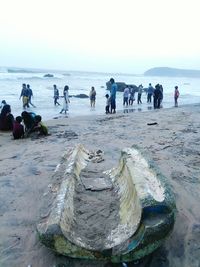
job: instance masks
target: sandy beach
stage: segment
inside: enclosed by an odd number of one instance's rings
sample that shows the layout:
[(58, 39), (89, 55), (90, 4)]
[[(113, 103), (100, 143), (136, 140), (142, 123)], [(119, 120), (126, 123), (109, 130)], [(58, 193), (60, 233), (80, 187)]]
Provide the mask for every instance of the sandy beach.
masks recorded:
[(109, 169), (117, 165), (121, 149), (136, 144), (147, 152), (167, 178), (176, 197), (177, 215), (175, 226), (171, 235), (160, 249), (142, 261), (128, 264), (128, 266), (145, 267), (200, 267), (200, 261), (200, 175), (200, 123), (199, 119), (200, 113), (200, 105), (190, 105), (182, 107), (149, 111), (145, 112), (119, 113), (111, 115), (83, 116), (73, 118), (62, 116), (46, 122), (50, 135), (39, 139), (30, 138), (19, 140), (12, 140), (11, 133), (0, 132), (0, 266), (5, 267), (65, 267), (86, 267), (121, 266), (123, 265), (98, 262), (91, 262), (71, 259), (56, 255), (41, 244), (37, 237), (36, 227), (37, 223), (48, 215), (54, 194), (58, 189), (60, 182), (53, 177), (53, 173), (63, 154), (67, 149), (81, 143), (89, 150), (96, 150), (101, 149), (107, 156), (106, 165)]

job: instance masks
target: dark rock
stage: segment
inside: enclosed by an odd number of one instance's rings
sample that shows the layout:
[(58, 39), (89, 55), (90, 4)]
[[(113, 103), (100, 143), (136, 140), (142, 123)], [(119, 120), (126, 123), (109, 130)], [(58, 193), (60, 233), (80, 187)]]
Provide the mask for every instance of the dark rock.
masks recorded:
[[(123, 82), (116, 82), (117, 86), (118, 86), (117, 91), (119, 92), (123, 92), (126, 87), (129, 86), (129, 87), (134, 89), (135, 93), (136, 92), (138, 91), (138, 87), (136, 85), (132, 84), (127, 84)], [(109, 90), (110, 92), (111, 88), (111, 83), (108, 81), (106, 84), (107, 90)]]
[(52, 74), (46, 74), (42, 77), (49, 78), (51, 78), (55, 76)]
[(89, 96), (85, 94), (79, 94), (77, 95), (69, 95), (69, 97), (83, 98), (89, 98)]

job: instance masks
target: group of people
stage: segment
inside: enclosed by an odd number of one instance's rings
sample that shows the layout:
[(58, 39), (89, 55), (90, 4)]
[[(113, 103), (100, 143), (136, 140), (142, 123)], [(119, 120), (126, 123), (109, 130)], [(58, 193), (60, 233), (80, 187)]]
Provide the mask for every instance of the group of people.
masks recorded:
[[(63, 91), (63, 96), (60, 97), (63, 97), (63, 106), (60, 112), (60, 114), (64, 112), (66, 114), (69, 109), (69, 102), (70, 104), (69, 95), (69, 86), (67, 85), (65, 85)], [(55, 105), (60, 105), (60, 102), (59, 104), (58, 100), (60, 96), (59, 95), (59, 91), (56, 85), (55, 84), (53, 85), (54, 91), (54, 105), (57, 106)]]
[[(163, 98), (163, 86), (160, 84), (156, 84), (154, 88), (150, 82), (149, 85), (146, 91), (147, 99), (147, 103), (152, 103), (152, 97), (153, 99), (153, 103), (154, 109), (158, 109), (162, 106), (161, 105)], [(130, 86), (126, 86), (123, 93), (123, 105), (125, 106), (132, 105), (135, 100), (135, 94), (136, 90), (135, 90)], [(138, 87), (137, 103), (140, 104), (142, 104), (142, 99), (141, 101), (142, 94), (144, 90), (142, 85), (141, 83)], [(178, 86), (175, 86), (174, 99), (175, 107), (179, 106), (178, 105), (178, 101), (179, 93)]]
[[(40, 135), (47, 135), (48, 131), (47, 127), (42, 123), (42, 117), (39, 115), (37, 115), (33, 112), (28, 112), (24, 110), (21, 115), (14, 118), (11, 112), (11, 107), (3, 100), (0, 107), (1, 108), (0, 119), (0, 130), (5, 131), (12, 131), (14, 139), (18, 139), (28, 135), (33, 132), (36, 132)], [(161, 107), (161, 103), (163, 99), (163, 87), (159, 84), (155, 85), (155, 89), (150, 82), (146, 92), (147, 94), (147, 103), (152, 103), (152, 97), (154, 109), (158, 109)], [(105, 110), (106, 114), (112, 113), (116, 113), (116, 93), (118, 88), (117, 84), (112, 77), (110, 80), (110, 94), (105, 95), (106, 99), (106, 103)], [(24, 109), (30, 105), (34, 106), (31, 101), (33, 94), (29, 84), (23, 84), (22, 87), (20, 98), (22, 97)], [(132, 105), (135, 100), (135, 90), (131, 86), (127, 86), (124, 90), (123, 97), (123, 105), (125, 106)], [(63, 106), (60, 112), (66, 114), (68, 110), (69, 98), (69, 86), (65, 84), (63, 91)], [(96, 90), (92, 85), (91, 90), (89, 95), (91, 108), (95, 108), (96, 96)], [(61, 105), (58, 101), (59, 97), (59, 91), (56, 85), (53, 85), (54, 91), (54, 105)], [(178, 99), (180, 94), (179, 91), (178, 86), (175, 86), (174, 99), (175, 107), (178, 107)], [(137, 103), (142, 104), (141, 96), (144, 90), (142, 84), (138, 88), (138, 94)]]
[(3, 100), (1, 105), (0, 122), (0, 130), (3, 131), (12, 131), (12, 132), (14, 139), (20, 139), (24, 137), (28, 137), (31, 133), (35, 133), (38, 135), (47, 135), (48, 131), (47, 127), (43, 124), (41, 115), (36, 115), (36, 114), (32, 112), (22, 111), (21, 116), (17, 116), (14, 120), (14, 117), (11, 112), (11, 108), (9, 104), (7, 104), (5, 100)]
[(106, 114), (112, 113), (111, 114), (117, 113), (116, 112), (116, 95), (117, 89), (118, 87), (113, 78), (111, 78), (110, 81), (111, 87), (110, 91), (110, 95), (108, 94), (105, 95), (106, 99), (106, 103), (105, 110)]
[(20, 99), (22, 98), (23, 108), (25, 109), (30, 107), (30, 105), (34, 107), (36, 106), (31, 102), (32, 96), (33, 98), (33, 93), (32, 89), (31, 89), (29, 84), (26, 85), (25, 83), (22, 84), (22, 88), (20, 96), (19, 100)]

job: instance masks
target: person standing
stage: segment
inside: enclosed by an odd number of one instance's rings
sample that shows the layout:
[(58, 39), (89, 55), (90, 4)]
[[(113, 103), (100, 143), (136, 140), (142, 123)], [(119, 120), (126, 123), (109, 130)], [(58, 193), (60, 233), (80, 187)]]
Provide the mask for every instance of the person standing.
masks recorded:
[(60, 112), (61, 115), (64, 110), (65, 114), (66, 114), (69, 109), (69, 107), (68, 103), (70, 103), (69, 98), (69, 94), (68, 92), (69, 88), (67, 84), (64, 88), (63, 93), (63, 99), (64, 97), (63, 102), (63, 107), (61, 111)]
[(95, 108), (96, 95), (96, 91), (94, 87), (92, 85), (91, 89), (89, 97), (90, 95), (90, 102), (91, 108)]
[(129, 105), (133, 105), (133, 101), (136, 99), (134, 98), (135, 90), (134, 89), (130, 87), (129, 101)]
[(31, 98), (33, 97), (33, 94), (32, 89), (31, 89), (29, 84), (27, 84), (28, 96), (28, 103), (34, 107), (37, 107), (31, 102)]
[(116, 98), (117, 84), (116, 84), (114, 79), (112, 78), (110, 79), (111, 87), (110, 97), (111, 103), (111, 114), (114, 113), (116, 113)]
[(147, 103), (151, 103), (152, 101), (152, 96), (154, 92), (154, 89), (152, 85), (151, 84), (150, 82), (149, 85), (147, 92)]
[(143, 87), (141, 83), (138, 88), (138, 97), (137, 102), (138, 104), (142, 104), (141, 98), (143, 90)]
[(158, 83), (155, 87), (154, 94), (154, 109), (159, 109), (160, 107), (161, 102), (162, 98), (162, 90), (161, 92), (160, 86)]
[(179, 94), (178, 86), (175, 86), (174, 97), (175, 107), (178, 107), (178, 100), (180, 93)]
[(57, 105), (55, 104), (60, 105), (59, 101), (58, 103), (59, 95), (59, 91), (56, 85), (55, 84), (53, 85), (54, 91), (54, 103), (55, 107)]
[(26, 84), (22, 84), (22, 88), (20, 97), (19, 100), (22, 96), (23, 108), (25, 109), (26, 107), (29, 108), (29, 92), (26, 86)]
[(123, 97), (123, 106), (126, 106), (124, 105), (128, 106), (128, 99), (130, 91), (129, 92), (129, 88), (127, 85), (124, 90)]

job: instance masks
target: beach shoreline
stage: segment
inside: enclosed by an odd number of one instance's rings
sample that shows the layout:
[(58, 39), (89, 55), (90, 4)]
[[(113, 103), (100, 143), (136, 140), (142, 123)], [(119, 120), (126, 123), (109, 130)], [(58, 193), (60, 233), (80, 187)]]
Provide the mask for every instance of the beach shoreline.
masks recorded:
[(111, 114), (107, 115), (88, 115), (72, 117), (58, 116), (54, 119), (44, 121), (48, 127), (50, 135), (46, 137), (37, 139), (31, 138), (16, 140), (12, 140), (12, 134), (7, 132), (0, 132), (0, 146), (1, 150), (0, 165), (0, 266), (6, 267), (33, 266), (41, 267), (48, 266), (71, 266), (75, 267), (82, 266), (86, 267), (120, 266), (118, 265), (111, 265), (101, 262), (90, 262), (70, 259), (56, 255), (45, 247), (39, 242), (36, 230), (37, 223), (48, 215), (54, 194), (59, 186), (60, 181), (54, 180), (53, 173), (63, 154), (67, 149), (81, 143), (88, 149), (94, 151), (101, 149), (104, 153), (109, 155), (109, 160), (105, 165), (109, 169), (118, 164), (121, 150), (126, 147), (137, 145), (148, 154), (166, 177), (176, 197), (177, 215), (174, 230), (162, 247), (143, 261), (134, 264), (130, 262), (127, 266), (145, 267), (145, 261), (149, 262), (148, 266), (153, 267), (180, 267), (196, 267), (200, 262), (200, 223), (200, 210), (199, 203), (200, 197), (199, 193), (200, 189), (199, 167), (200, 157), (200, 125), (199, 121), (200, 109), (200, 104), (193, 104), (170, 109), (166, 108), (144, 112), (136, 112)]

